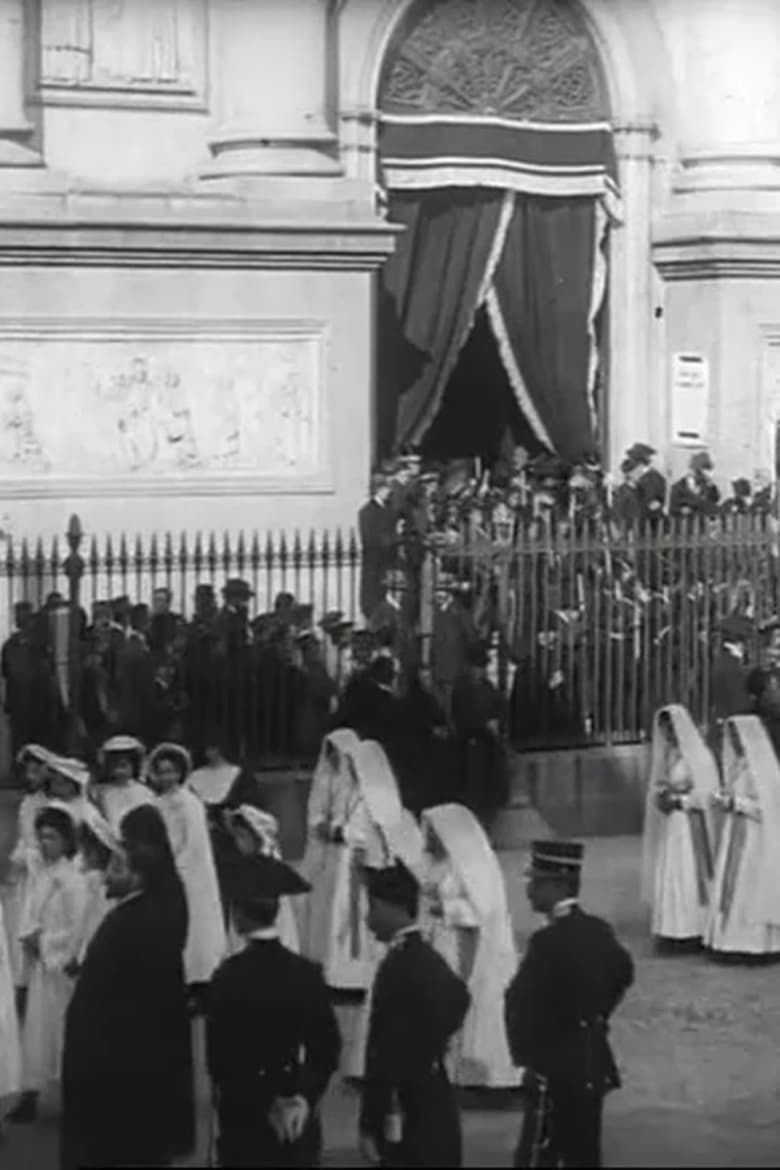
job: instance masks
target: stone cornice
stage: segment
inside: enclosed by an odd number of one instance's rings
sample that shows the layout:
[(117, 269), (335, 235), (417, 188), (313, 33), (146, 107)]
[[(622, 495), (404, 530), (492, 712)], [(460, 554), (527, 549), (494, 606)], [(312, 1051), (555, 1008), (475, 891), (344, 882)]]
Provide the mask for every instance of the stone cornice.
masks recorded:
[(652, 248), (653, 263), (667, 281), (745, 279), (780, 279), (780, 213), (727, 213), (721, 212), (661, 217), (656, 223)]
[(0, 266), (29, 265), (79, 267), (153, 267), (239, 269), (302, 269), (364, 271), (380, 267), (392, 252), (398, 229), (381, 221), (367, 223), (339, 222), (311, 224), (268, 222), (258, 225), (178, 222), (171, 220), (159, 223), (97, 222), (90, 220), (52, 222), (51, 218), (0, 221)]

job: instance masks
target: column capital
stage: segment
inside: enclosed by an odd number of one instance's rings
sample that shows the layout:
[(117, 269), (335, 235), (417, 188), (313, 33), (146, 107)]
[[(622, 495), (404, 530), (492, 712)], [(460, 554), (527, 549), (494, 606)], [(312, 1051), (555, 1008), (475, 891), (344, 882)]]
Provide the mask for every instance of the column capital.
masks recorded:
[(0, 168), (18, 168), (41, 167), (43, 163), (40, 153), (30, 144), (35, 130), (26, 115), (24, 86), (27, 39), (31, 33), (31, 22), (27, 19), (29, 7), (24, 0), (0, 0)]

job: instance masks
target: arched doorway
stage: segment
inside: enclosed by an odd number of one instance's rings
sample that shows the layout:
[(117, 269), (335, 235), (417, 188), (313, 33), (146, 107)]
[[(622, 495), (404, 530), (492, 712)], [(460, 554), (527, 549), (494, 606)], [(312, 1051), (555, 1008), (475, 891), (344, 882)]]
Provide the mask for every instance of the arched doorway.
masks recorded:
[[(600, 442), (604, 425), (604, 371), (599, 361), (606, 276), (603, 209), (617, 194), (606, 85), (599, 55), (578, 4), (552, 0), (423, 0), (406, 11), (387, 50), (379, 88), (379, 177), (389, 196), (389, 218), (407, 228), (381, 282), (379, 301), (378, 436), (382, 454), (402, 443), (443, 455), (473, 454), (494, 459), (504, 441), (551, 449), (570, 457), (582, 431), (582, 448)], [(566, 345), (565, 318), (579, 313), (575, 342)], [(577, 246), (577, 271), (565, 263), (567, 239)], [(580, 420), (567, 429), (550, 425), (571, 412)], [(443, 262), (470, 248), (474, 264)], [(563, 368), (567, 348), (576, 353), (578, 372)], [(537, 279), (509, 274), (536, 265)], [(452, 223), (458, 207), (461, 221), (474, 221), (465, 232)], [(556, 337), (544, 340), (545, 318)], [(459, 284), (467, 289), (461, 297), (450, 295)]]

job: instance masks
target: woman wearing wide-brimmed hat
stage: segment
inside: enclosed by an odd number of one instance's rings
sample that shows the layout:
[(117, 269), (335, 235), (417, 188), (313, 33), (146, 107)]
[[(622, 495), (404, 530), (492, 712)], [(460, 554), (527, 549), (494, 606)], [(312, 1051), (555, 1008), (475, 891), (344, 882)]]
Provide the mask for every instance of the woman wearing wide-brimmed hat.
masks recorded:
[(185, 783), (192, 771), (192, 762), (188, 751), (181, 745), (174, 743), (162, 743), (153, 750), (148, 759), (147, 774), (150, 783), (157, 795), (157, 805), (165, 822), (177, 868), (185, 890), (189, 915), (189, 924), (184, 956), (185, 978), (196, 1002), (204, 985), (208, 983), (227, 951), (225, 927), (216, 869), (204, 805)]
[(119, 834), (122, 818), (136, 807), (155, 803), (153, 794), (141, 780), (145, 751), (143, 744), (133, 736), (118, 735), (110, 738), (102, 746), (98, 754), (98, 784), (96, 794), (97, 803), (114, 833)]

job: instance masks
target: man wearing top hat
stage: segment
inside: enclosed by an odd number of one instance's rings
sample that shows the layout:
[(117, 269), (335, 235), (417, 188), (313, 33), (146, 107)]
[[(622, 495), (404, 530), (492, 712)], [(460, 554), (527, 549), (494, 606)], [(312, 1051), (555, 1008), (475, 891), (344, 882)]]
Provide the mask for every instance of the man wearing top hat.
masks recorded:
[(601, 1167), (601, 1132), (604, 1095), (620, 1086), (620, 1078), (608, 1039), (609, 1019), (633, 981), (633, 962), (606, 922), (581, 910), (578, 902), (583, 851), (581, 844), (562, 841), (533, 842), (528, 892), (533, 910), (548, 917), (548, 924), (535, 933), (505, 996), (505, 1019), (510, 1049), (515, 1065), (526, 1070), (525, 1087), (530, 1099), (515, 1160), (516, 1166), (553, 1165), (568, 1167)]
[(207, 1004), (207, 1066), (214, 1087), (219, 1129), (217, 1148), (219, 1164), (226, 1167), (304, 1167), (319, 1165), (322, 1141), (317, 1109), (340, 1058), (341, 1038), (320, 967), (283, 947), (276, 927), (280, 897), (305, 894), (310, 888), (294, 870), (275, 858), (262, 856), (244, 860), (233, 869), (228, 891), (234, 923), (249, 945), (224, 962), (213, 977)]
[(369, 898), (369, 929), (388, 948), (374, 979), (359, 1125), (361, 1150), (369, 1163), (398, 1167), (460, 1167), (462, 1156), (461, 1128), (457, 1102), (444, 1064), (450, 1040), (462, 1026), (471, 1002), (467, 986), (422, 937), (417, 923), (420, 891), (418, 881), (400, 861), (388, 869), (364, 871)]

